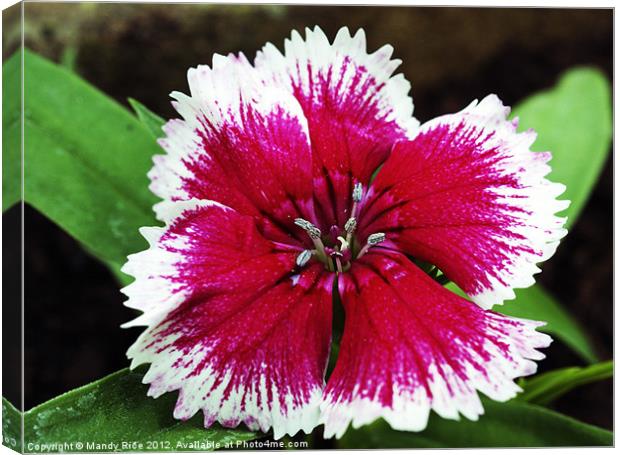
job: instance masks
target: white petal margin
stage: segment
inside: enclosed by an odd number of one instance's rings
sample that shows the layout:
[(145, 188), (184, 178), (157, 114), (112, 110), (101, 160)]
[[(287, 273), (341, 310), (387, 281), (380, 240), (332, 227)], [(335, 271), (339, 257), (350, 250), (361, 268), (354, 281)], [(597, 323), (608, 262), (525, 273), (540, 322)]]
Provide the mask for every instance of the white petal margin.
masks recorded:
[[(423, 387), (410, 388), (407, 372), (401, 371), (395, 374), (392, 389), (394, 400), (391, 407), (384, 406), (376, 396), (359, 398), (364, 389), (363, 382), (353, 393), (354, 399), (348, 400), (331, 393), (327, 394), (321, 406), (320, 424), (324, 424), (324, 438), (342, 437), (349, 426), (356, 429), (369, 424), (382, 417), (394, 430), (418, 432), (426, 429), (431, 410), (444, 419), (459, 420), (462, 416), (475, 422), (485, 412), (477, 392), (479, 392), (496, 401), (505, 402), (515, 397), (522, 389), (513, 381), (517, 378), (534, 374), (538, 368), (534, 360), (541, 360), (546, 356), (536, 349), (548, 347), (553, 340), (547, 335), (536, 331), (535, 328), (545, 324), (531, 321), (520, 320), (525, 325), (506, 336), (502, 335), (502, 340), (510, 346), (509, 351), (512, 360), (508, 360), (498, 349), (496, 345), (488, 342), (485, 347), (493, 357), (492, 361), (484, 361), (476, 351), (469, 350), (472, 358), (483, 363), (486, 371), (484, 375), (471, 364), (467, 364), (467, 381), (460, 379), (448, 364), (441, 364), (443, 374), (439, 374), (437, 364), (432, 364), (428, 370), (429, 380), (428, 385), (433, 395), (430, 399)], [(454, 343), (462, 343), (457, 338)]]
[(275, 439), (300, 431), (310, 432), (317, 426), (331, 333), (331, 282), (320, 279), (322, 268), (318, 265), (308, 268), (294, 279), (286, 279), (295, 263), (296, 252), (281, 252), (258, 234), (253, 219), (213, 201), (191, 200), (161, 204), (162, 213), (169, 222), (165, 228), (145, 228), (141, 230), (149, 242), (149, 249), (130, 256), (122, 271), (136, 277), (136, 281), (121, 290), (129, 297), (125, 305), (145, 313), (123, 326), (148, 326), (127, 352), (132, 369), (147, 362), (151, 365), (142, 382), (150, 385), (148, 395), (156, 398), (167, 392), (180, 391), (173, 416), (184, 421), (202, 410), (206, 428), (216, 421), (229, 428), (244, 423), (251, 429), (266, 432), (272, 427)]
[[(204, 424), (207, 428), (217, 421), (224, 426), (233, 428), (244, 422), (250, 430), (266, 432), (271, 428), (276, 439), (302, 431), (309, 433), (317, 426), (324, 382), (322, 375), (326, 364), (329, 342), (329, 325), (323, 326), (316, 316), (330, 310), (290, 279), (285, 281), (267, 293), (251, 294), (242, 303), (243, 311), (229, 314), (213, 323), (198, 324), (202, 320), (195, 312), (169, 317), (146, 330), (127, 353), (132, 360), (131, 369), (143, 363), (151, 363), (142, 383), (150, 384), (148, 395), (156, 398), (167, 392), (180, 390), (174, 412), (175, 419), (187, 420), (201, 410), (204, 415)], [(236, 319), (217, 332), (223, 321), (230, 321), (231, 314)], [(220, 305), (217, 296), (203, 304)], [(193, 341), (188, 346), (183, 338), (187, 333)], [(260, 341), (262, 345), (249, 344), (247, 340)], [(277, 307), (272, 318), (268, 313), (272, 307)], [(265, 327), (260, 327), (262, 315), (265, 319)], [(330, 289), (326, 284), (320, 292)], [(229, 296), (222, 294), (220, 298), (224, 300)], [(280, 324), (272, 327), (273, 320)], [(298, 292), (289, 292), (294, 287)], [(199, 311), (208, 311), (204, 306)]]
[[(190, 194), (183, 183), (188, 180), (202, 180), (209, 199), (221, 201), (238, 209), (243, 208), (235, 202), (246, 199), (238, 190), (229, 184), (219, 168), (212, 155), (197, 132), (206, 130), (205, 121), (212, 132), (229, 125), (243, 125), (242, 109), (247, 106), (256, 113), (266, 115), (280, 111), (297, 120), (307, 139), (308, 127), (300, 105), (292, 95), (262, 82), (257, 72), (242, 53), (225, 56), (214, 54), (212, 66), (202, 65), (188, 69), (189, 96), (177, 91), (172, 92), (173, 105), (182, 118), (168, 121), (163, 127), (165, 136), (157, 141), (165, 151), (166, 155), (157, 155), (153, 158), (154, 166), (148, 174), (151, 181), (150, 189), (163, 200), (185, 200), (195, 197), (206, 198), (202, 195)], [(195, 175), (187, 164), (193, 160), (199, 160), (213, 167), (208, 175)], [(160, 203), (154, 206), (157, 218), (166, 222)]]
[(521, 389), (513, 380), (536, 372), (536, 361), (545, 357), (538, 349), (548, 347), (552, 341), (549, 336), (535, 330), (545, 323), (509, 317), (482, 309), (443, 288), (403, 257), (393, 264), (377, 258), (380, 254), (370, 253), (364, 261), (372, 261), (376, 270), (383, 270), (383, 279), (363, 271), (353, 270), (355, 286), (345, 280), (341, 287), (347, 320), (336, 366), (328, 381), (321, 409), (321, 422), (325, 425), (324, 434), (326, 438), (343, 436), (349, 425), (356, 429), (381, 417), (398, 431), (421, 431), (426, 428), (431, 410), (446, 419), (459, 420), (461, 416), (474, 421), (485, 412), (477, 392), (501, 403), (515, 397)]
[(524, 243), (537, 253), (522, 252), (510, 258), (510, 263), (501, 270), (493, 270), (486, 275), (492, 285), (467, 294), (477, 304), (486, 309), (515, 298), (514, 288), (530, 288), (535, 282), (533, 275), (541, 271), (537, 264), (548, 259), (555, 253), (560, 241), (568, 233), (564, 226), (567, 218), (554, 215), (569, 207), (570, 201), (557, 199), (566, 189), (562, 183), (553, 183), (544, 177), (552, 170), (547, 163), (551, 158), (550, 152), (532, 152), (530, 148), (538, 136), (533, 129), (517, 134), (518, 118), (507, 120), (510, 110), (496, 95), (491, 94), (478, 103), (477, 99), (460, 112), (438, 117), (422, 125), (420, 129), (420, 134), (440, 125), (451, 125), (455, 127), (462, 123), (469, 127), (474, 127), (481, 138), (485, 138), (482, 146), (486, 149), (495, 148), (500, 158), (493, 170), (500, 175), (516, 176), (520, 188), (498, 187), (485, 190), (498, 195), (497, 202), (523, 211), (507, 211), (510, 216), (516, 217), (516, 221), (506, 228), (511, 233), (523, 236), (525, 240), (510, 239), (507, 235), (497, 240), (509, 246), (522, 246)]
[[(201, 207), (218, 207), (225, 211), (231, 209), (213, 201), (191, 199), (187, 201), (172, 202), (166, 201), (160, 203), (160, 212), (163, 218), (169, 221), (166, 227), (142, 227), (139, 231), (149, 244), (149, 248), (141, 252), (129, 255), (128, 260), (121, 269), (122, 272), (135, 278), (133, 282), (120, 290), (128, 297), (123, 305), (144, 312), (139, 317), (122, 325), (123, 328), (138, 326), (149, 326), (158, 322), (166, 315), (184, 301), (187, 295), (185, 291), (179, 289), (179, 285), (165, 277), (173, 277), (178, 273), (175, 265), (183, 261), (184, 257), (181, 252), (162, 248), (160, 244), (160, 240), (167, 230), (171, 222), (181, 216), (183, 212)], [(182, 237), (178, 237), (167, 246), (182, 250), (188, 246), (187, 239)]]
[[(238, 386), (228, 391), (235, 370), (215, 371), (212, 366), (206, 366), (198, 376), (186, 377), (187, 372), (205, 362), (209, 353), (202, 345), (190, 353), (184, 353), (171, 347), (174, 337), (162, 340), (162, 346), (170, 346), (165, 350), (155, 354), (146, 347), (154, 341), (152, 332), (145, 331), (127, 353), (128, 357), (132, 358), (131, 369), (143, 363), (152, 363), (142, 382), (150, 385), (147, 395), (156, 398), (167, 392), (179, 390), (179, 395), (173, 414), (176, 419), (186, 420), (202, 410), (204, 415), (204, 427), (211, 427), (216, 421), (228, 427), (234, 428), (241, 422), (245, 423), (250, 430), (266, 432), (273, 428), (274, 439), (279, 439), (287, 434), (293, 436), (301, 430), (308, 434), (318, 425), (319, 409), (322, 397), (322, 388), (318, 387), (312, 391), (310, 399), (302, 406), (295, 406), (293, 393), (289, 390), (279, 390), (274, 386), (269, 391), (265, 381), (266, 371), (257, 371), (258, 382), (253, 383), (249, 392)], [(279, 401), (282, 397), (287, 404), (289, 409), (284, 413), (279, 406)], [(183, 361), (182, 370), (175, 365)], [(245, 395), (243, 410), (240, 405)]]
[[(347, 27), (342, 27), (331, 44), (320, 27), (315, 25), (314, 29), (305, 28), (305, 39), (296, 31), (292, 31), (291, 38), (284, 41), (284, 55), (272, 43), (268, 43), (256, 54), (255, 66), (267, 84), (274, 83), (279, 87), (292, 91), (294, 86), (299, 86), (306, 96), (320, 96), (312, 87), (319, 85), (318, 80), (331, 80), (333, 91), (342, 94), (363, 90), (364, 86), (363, 81), (373, 78), (376, 86), (382, 86), (377, 94), (373, 93), (364, 96), (378, 97), (382, 108), (380, 114), (387, 121), (395, 121), (412, 138), (415, 134), (420, 123), (413, 117), (414, 105), (409, 93), (411, 86), (402, 73), (392, 76), (397, 67), (402, 63), (400, 59), (391, 59), (394, 48), (390, 45), (385, 45), (371, 54), (367, 52), (366, 38), (364, 30), (359, 28), (352, 37)], [(367, 71), (362, 80), (355, 80), (359, 75), (356, 68), (362, 68)], [(338, 72), (338, 77), (334, 77), (334, 72)]]

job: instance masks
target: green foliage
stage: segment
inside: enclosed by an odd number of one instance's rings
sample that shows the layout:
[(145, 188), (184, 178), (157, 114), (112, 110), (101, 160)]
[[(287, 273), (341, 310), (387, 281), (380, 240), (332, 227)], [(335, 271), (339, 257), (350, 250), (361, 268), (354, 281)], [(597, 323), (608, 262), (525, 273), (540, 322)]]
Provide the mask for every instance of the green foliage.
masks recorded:
[(516, 298), (495, 309), (504, 314), (516, 317), (545, 321), (546, 325), (539, 330), (546, 332), (559, 339), (579, 355), (587, 362), (592, 363), (598, 360), (596, 353), (589, 338), (581, 324), (540, 285), (536, 285), (529, 288), (515, 290)]
[[(532, 149), (538, 151), (552, 150), (553, 156), (551, 163), (552, 171), (549, 178), (553, 181), (565, 184), (567, 189), (561, 198), (571, 200), (571, 206), (562, 214), (568, 217), (567, 226), (571, 226), (578, 216), (589, 196), (609, 152), (611, 136), (611, 100), (609, 84), (605, 76), (597, 70), (590, 68), (578, 68), (566, 72), (552, 89), (528, 97), (514, 109), (514, 114), (520, 118), (520, 129), (534, 128), (539, 135)], [(598, 361), (595, 352), (584, 330), (576, 320), (540, 286), (516, 290), (516, 298), (495, 309), (508, 315), (548, 322), (546, 326), (540, 329), (560, 339), (588, 362)]]
[(525, 391), (518, 395), (517, 399), (528, 402), (543, 405), (547, 405), (564, 394), (580, 386), (603, 380), (608, 379), (613, 377), (613, 361), (607, 361), (585, 367), (572, 367), (555, 370), (535, 376), (532, 378), (524, 380), (522, 387)]
[(567, 72), (562, 76), (557, 85), (550, 90), (533, 95), (515, 107), (514, 114), (520, 118), (520, 129), (533, 128), (539, 135), (533, 147), (534, 151), (551, 151), (554, 157), (550, 163), (552, 170), (548, 179), (565, 184), (567, 188), (561, 199), (571, 200), (571, 205), (564, 213), (568, 218), (567, 225), (571, 225), (577, 219), (593, 188), (609, 153), (612, 131), (611, 92), (608, 80), (600, 71), (593, 68), (577, 68)]
[(22, 451), (21, 428), (21, 413), (9, 401), (2, 397), (2, 431), (3, 445), (4, 445), (16, 451), (20, 452)]
[[(588, 362), (596, 362), (597, 358), (594, 350), (583, 328), (576, 320), (539, 285), (535, 285), (529, 288), (515, 290), (516, 300), (506, 301), (503, 305), (494, 307), (495, 311), (511, 316), (541, 321), (545, 321), (546, 325), (538, 329), (549, 334), (563, 342)], [(449, 283), (446, 287), (452, 291), (466, 298), (466, 294), (454, 283)]]
[(2, 83), (3, 90), (2, 111), (2, 210), (4, 211), (12, 206), (20, 199), (21, 189), (21, 84), (21, 54), (17, 53), (8, 61), (4, 65)]
[[(24, 79), (25, 189), (25, 200), (58, 224), (83, 244), (93, 254), (117, 270), (125, 261), (128, 254), (145, 249), (147, 244), (137, 233), (138, 227), (156, 224), (151, 208), (157, 199), (149, 192), (146, 173), (152, 167), (152, 156), (160, 150), (140, 121), (114, 101), (69, 71), (26, 50), (24, 56)], [(18, 76), (20, 53), (11, 58), (3, 67), (3, 75), (10, 80)], [(19, 126), (19, 104), (14, 104), (2, 119), (6, 124)], [(7, 185), (15, 188), (16, 182), (12, 179)]]
[[(172, 415), (176, 394), (169, 393), (157, 399), (146, 397), (147, 386), (140, 382), (144, 372), (131, 372), (125, 369), (85, 386), (59, 396), (24, 413), (24, 446), (27, 452), (69, 452), (148, 451), (182, 451), (234, 447), (237, 441), (248, 441), (256, 438), (257, 434), (241, 429), (225, 429), (217, 425), (205, 430), (200, 412), (187, 422), (176, 421)], [(19, 421), (19, 412), (5, 401), (5, 407), (10, 407), (10, 421)], [(73, 443), (73, 447), (55, 447), (51, 444), (60, 442)], [(19, 436), (19, 428), (14, 426), (6, 433), (15, 439), (15, 431)], [(130, 444), (123, 448), (122, 442)], [(88, 447), (87, 443), (95, 444)], [(77, 443), (83, 444), (78, 448)]]
[(475, 423), (464, 418), (460, 421), (446, 420), (433, 413), (430, 418), (427, 429), (419, 433), (394, 431), (382, 419), (367, 427), (357, 430), (350, 429), (338, 443), (338, 448), (457, 448), (480, 447), (541, 447), (564, 446), (611, 446), (613, 442), (613, 434), (605, 430), (579, 422), (573, 419), (535, 405), (513, 401), (505, 403), (499, 403), (484, 399), (485, 414)]
[(142, 123), (148, 130), (155, 139), (159, 138), (163, 136), (162, 130), (162, 126), (165, 124), (165, 120), (158, 115), (154, 113), (147, 108), (142, 104), (136, 100), (132, 98), (127, 98), (130, 104), (136, 113), (139, 119)]

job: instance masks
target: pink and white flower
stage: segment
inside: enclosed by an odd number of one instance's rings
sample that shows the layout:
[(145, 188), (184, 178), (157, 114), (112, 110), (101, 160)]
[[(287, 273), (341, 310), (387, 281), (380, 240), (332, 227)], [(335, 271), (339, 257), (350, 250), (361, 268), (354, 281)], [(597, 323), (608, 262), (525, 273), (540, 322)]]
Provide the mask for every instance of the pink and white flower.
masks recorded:
[[(179, 390), (174, 416), (185, 420), (202, 410), (205, 427), (217, 422), (229, 428), (243, 423), (253, 430), (273, 431), (276, 438), (325, 425), (325, 437), (340, 437), (350, 424), (357, 428), (382, 416), (395, 430), (424, 430), (431, 410), (443, 417), (477, 419), (483, 412), (478, 391), (499, 402), (510, 399), (521, 389), (512, 380), (532, 373), (551, 339), (535, 329), (543, 323), (504, 316), (489, 309), (514, 296), (513, 289), (532, 285), (538, 264), (551, 256), (564, 234), (564, 219), (554, 215), (569, 204), (556, 199), (565, 188), (545, 179), (551, 154), (530, 152), (535, 132), (516, 133), (517, 120), (507, 121), (509, 109), (493, 94), (457, 113), (442, 116), (421, 125), (414, 117), (409, 82), (393, 73), (400, 62), (391, 58), (391, 45), (367, 54), (364, 32), (341, 29), (331, 44), (319, 27), (285, 41), (284, 54), (268, 43), (251, 63), (242, 55), (214, 56), (212, 65), (188, 70), (190, 95), (173, 92), (174, 104), (182, 119), (168, 121), (160, 143), (167, 153), (156, 157), (150, 174), (152, 191), (164, 200), (154, 208), (164, 227), (141, 228), (151, 248), (130, 256), (123, 270), (137, 279), (122, 291), (129, 297), (126, 305), (144, 312), (129, 324), (148, 327), (128, 352), (134, 366), (151, 363), (144, 380), (152, 397)], [(325, 375), (332, 334), (332, 293), (338, 292), (347, 316), (336, 367), (326, 382)], [(411, 259), (432, 264), (469, 295), (471, 302), (444, 288)]]

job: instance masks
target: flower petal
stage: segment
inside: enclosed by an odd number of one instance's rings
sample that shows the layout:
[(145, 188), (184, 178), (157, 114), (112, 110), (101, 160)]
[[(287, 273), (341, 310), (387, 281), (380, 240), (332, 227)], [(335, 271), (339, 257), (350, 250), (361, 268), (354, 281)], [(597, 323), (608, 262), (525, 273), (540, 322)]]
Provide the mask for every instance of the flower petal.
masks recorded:
[(166, 227), (143, 227), (140, 231), (149, 243), (150, 249), (131, 255), (121, 271), (136, 278), (134, 282), (121, 290), (130, 298), (124, 304), (145, 313), (125, 326), (149, 325), (177, 308), (181, 303), (198, 295), (253, 290), (260, 291), (273, 285), (294, 270), (297, 250), (277, 246), (260, 235), (251, 216), (242, 215), (231, 208), (212, 201), (201, 201), (193, 199), (188, 201), (166, 202), (160, 205), (161, 212), (169, 221)]
[(554, 215), (568, 206), (568, 202), (555, 199), (565, 190), (563, 185), (549, 182), (545, 177), (551, 169), (546, 163), (552, 158), (549, 152), (531, 152), (529, 148), (537, 135), (532, 131), (516, 133), (517, 121), (506, 121), (509, 111), (496, 96), (490, 95), (479, 103), (475, 102), (459, 113), (439, 117), (423, 125), (415, 140), (398, 143), (374, 182), (359, 222), (363, 236), (381, 230), (399, 248), (414, 256), (437, 266), (478, 304), (487, 309), (515, 297), (513, 288), (527, 287), (534, 283), (532, 275), (540, 271), (535, 264), (549, 258), (566, 232), (562, 227), (566, 219)]
[(474, 421), (483, 411), (477, 390), (495, 400), (505, 401), (513, 397), (520, 389), (512, 380), (517, 377), (534, 373), (537, 365), (529, 359), (540, 359), (545, 357), (535, 349), (548, 346), (552, 339), (534, 329), (542, 323), (507, 317), (491, 311), (486, 311), (443, 288), (400, 253), (384, 253), (372, 251), (354, 263), (350, 273), (341, 275), (339, 286), (346, 315), (345, 327), (337, 363), (325, 389), (325, 400), (321, 407), (321, 420), (325, 425), (325, 437), (341, 436), (351, 422), (354, 429), (382, 417), (396, 430), (420, 431), (425, 429), (431, 408), (443, 418), (458, 419), (459, 413)]
[[(167, 136), (159, 141), (168, 154), (156, 157), (154, 167), (149, 174), (152, 181), (151, 188), (154, 193), (167, 200), (184, 200), (192, 198), (216, 200), (246, 214), (260, 214), (272, 220), (275, 224), (291, 222), (296, 216), (312, 220), (312, 156), (309, 144), (308, 127), (299, 103), (292, 95), (268, 86), (260, 81), (255, 70), (242, 54), (235, 56), (231, 54), (226, 57), (215, 55), (212, 68), (205, 66), (190, 69), (188, 73), (190, 96), (174, 91), (175, 107), (184, 119), (170, 120), (163, 128)], [(160, 208), (155, 206), (158, 216), (162, 216)]]
[(361, 28), (352, 38), (346, 27), (340, 29), (332, 45), (319, 27), (307, 29), (305, 41), (295, 30), (285, 44), (284, 56), (270, 42), (256, 55), (255, 66), (266, 82), (293, 93), (299, 102), (307, 119), (315, 162), (314, 174), (317, 209), (323, 211), (323, 224), (327, 227), (333, 224), (342, 225), (347, 219), (351, 204), (352, 178), (367, 185), (373, 171), (388, 157), (393, 142), (413, 135), (419, 123), (412, 117), (413, 103), (408, 94), (410, 85), (401, 74), (391, 76), (401, 60), (391, 60), (392, 47), (387, 45), (371, 54), (367, 53), (365, 34)]
[(174, 209), (180, 214), (167, 229), (145, 231), (152, 245), (149, 250), (132, 256), (124, 271), (136, 275), (137, 281), (123, 290), (130, 298), (126, 305), (146, 312), (132, 324), (149, 325), (127, 354), (132, 360), (132, 368), (143, 363), (152, 364), (142, 382), (150, 384), (149, 396), (157, 397), (166, 392), (180, 390), (173, 416), (186, 420), (202, 409), (206, 427), (217, 421), (230, 428), (244, 422), (250, 429), (266, 431), (273, 426), (275, 438), (302, 430), (310, 432), (317, 424), (331, 333), (331, 291), (333, 278), (325, 275), (320, 265), (309, 266), (300, 274), (292, 275), (296, 253), (274, 251), (274, 246), (259, 235), (251, 218), (213, 202), (192, 202), (169, 204), (167, 215)]

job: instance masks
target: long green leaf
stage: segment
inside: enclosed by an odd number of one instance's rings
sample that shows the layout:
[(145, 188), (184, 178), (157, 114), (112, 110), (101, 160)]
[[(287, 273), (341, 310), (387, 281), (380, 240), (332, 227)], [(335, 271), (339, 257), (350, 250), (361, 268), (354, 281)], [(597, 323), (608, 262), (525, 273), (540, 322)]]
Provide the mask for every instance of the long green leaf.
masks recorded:
[[(149, 191), (146, 174), (152, 165), (152, 156), (160, 151), (152, 136), (153, 132), (121, 106), (70, 72), (26, 50), (24, 56), (25, 114), (25, 200), (54, 221), (81, 242), (90, 251), (117, 272), (128, 254), (145, 248), (146, 244), (137, 233), (138, 227), (156, 224), (151, 208), (156, 199)], [(196, 450), (255, 438), (254, 433), (217, 428), (205, 430), (198, 416), (186, 424), (173, 420), (174, 397), (169, 394), (155, 401), (147, 397), (145, 386), (140, 384), (140, 374), (123, 371), (102, 380), (60, 396), (25, 413), (25, 450), (33, 452), (115, 450), (120, 447), (109, 444), (135, 441), (145, 447), (130, 446), (126, 450), (147, 450), (146, 442), (158, 441), (163, 444), (150, 447), (154, 450)], [(13, 103), (3, 116), (4, 125), (20, 127), (20, 103)], [(16, 54), (3, 67), (3, 76), (19, 80), (20, 54)], [(62, 441), (82, 441), (83, 447), (55, 447), (48, 444)], [(86, 447), (87, 442), (105, 444), (101, 446)]]
[[(249, 431), (240, 429), (225, 429), (216, 425), (208, 429), (203, 428), (202, 413), (185, 422), (175, 420), (172, 415), (176, 394), (168, 393), (157, 399), (146, 397), (147, 386), (141, 383), (142, 373), (122, 370), (102, 379), (59, 396), (24, 413), (24, 447), (27, 452), (66, 452), (157, 451), (201, 451), (219, 448), (235, 448), (237, 443), (254, 439), (259, 435)], [(59, 446), (55, 443), (73, 443), (72, 447), (65, 445)]]
[(522, 386), (525, 391), (517, 396), (517, 400), (543, 405), (547, 405), (564, 394), (580, 386), (611, 378), (613, 375), (613, 361), (607, 361), (585, 367), (572, 367), (560, 369), (541, 374), (525, 380)]
[[(550, 334), (555, 338), (559, 339), (581, 356), (585, 361), (592, 363), (598, 360), (595, 352), (584, 330), (576, 320), (539, 285), (535, 285), (529, 288), (515, 290), (516, 300), (506, 301), (503, 305), (494, 307), (495, 311), (511, 316), (547, 322), (539, 330)], [(466, 294), (454, 283), (449, 283), (446, 287), (461, 296), (467, 298)]]
[(546, 325), (540, 328), (541, 331), (549, 333), (555, 338), (559, 339), (590, 364), (598, 361), (598, 357), (585, 330), (578, 321), (541, 286), (536, 285), (529, 288), (515, 290), (516, 298), (515, 300), (505, 302), (503, 306), (496, 307), (495, 310), (507, 315), (535, 320), (545, 321)]
[(155, 139), (159, 138), (163, 136), (162, 127), (165, 123), (165, 120), (147, 108), (142, 104), (133, 98), (129, 98), (128, 100), (142, 124), (146, 127)]
[[(520, 118), (520, 129), (534, 128), (539, 135), (532, 150), (541, 151), (550, 150), (554, 154), (551, 163), (552, 171), (549, 177), (552, 181), (563, 183), (568, 188), (561, 198), (571, 200), (571, 206), (562, 214), (568, 217), (567, 226), (571, 226), (578, 216), (589, 196), (609, 152), (611, 136), (611, 100), (609, 83), (600, 71), (590, 68), (578, 68), (566, 72), (552, 89), (531, 96), (515, 107), (514, 114)], [(562, 340), (585, 360), (591, 363), (597, 361), (597, 356), (584, 330), (576, 320), (540, 286), (534, 286), (527, 289), (516, 290), (517, 299), (507, 302), (496, 310), (508, 315), (544, 321), (548, 324), (541, 329)]]
[(21, 190), (21, 75), (21, 54), (19, 52), (3, 65), (3, 76), (2, 85), (3, 89), (2, 114), (2, 211), (6, 210), (16, 203), (20, 198)]
[[(69, 71), (46, 60), (27, 50), (24, 55), (25, 119), (24, 161), (25, 165), (25, 200), (47, 216), (81, 242), (86, 248), (103, 261), (116, 267), (125, 262), (127, 254), (144, 249), (147, 243), (137, 234), (138, 227), (156, 224), (151, 208), (156, 199), (149, 191), (146, 174), (152, 165), (152, 157), (159, 149), (149, 132), (138, 119), (117, 103)], [(3, 67), (4, 77), (14, 78), (20, 54), (16, 54)], [(13, 124), (19, 119), (19, 109), (7, 113), (3, 121)]]
[(457, 421), (443, 419), (435, 414), (431, 415), (427, 429), (419, 433), (393, 431), (383, 420), (357, 430), (349, 430), (338, 443), (338, 448), (457, 448), (480, 447), (542, 447), (565, 446), (611, 446), (613, 442), (613, 434), (606, 430), (583, 423), (541, 407), (521, 402), (496, 403), (489, 400), (484, 400), (485, 413), (476, 423), (465, 419)]
[(2, 397), (2, 444), (16, 451), (20, 452), (22, 451), (21, 440), (21, 412), (12, 405), (9, 401)]
[(541, 151), (551, 151), (553, 155), (549, 179), (566, 185), (566, 191), (561, 198), (571, 200), (571, 205), (564, 213), (568, 218), (567, 224), (571, 226), (578, 217), (589, 196), (605, 162), (610, 150), (612, 127), (611, 92), (608, 80), (601, 72), (593, 68), (577, 68), (567, 72), (562, 76), (557, 85), (550, 90), (533, 95), (515, 107), (514, 114), (520, 118), (520, 129), (534, 128), (539, 135), (532, 150)]

